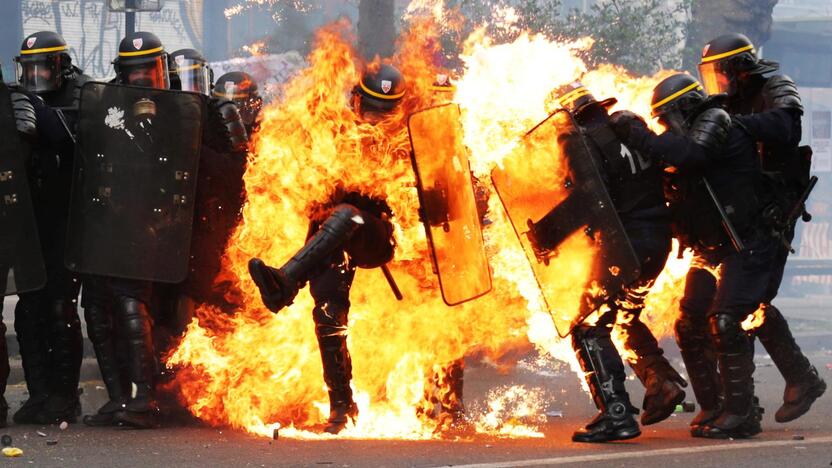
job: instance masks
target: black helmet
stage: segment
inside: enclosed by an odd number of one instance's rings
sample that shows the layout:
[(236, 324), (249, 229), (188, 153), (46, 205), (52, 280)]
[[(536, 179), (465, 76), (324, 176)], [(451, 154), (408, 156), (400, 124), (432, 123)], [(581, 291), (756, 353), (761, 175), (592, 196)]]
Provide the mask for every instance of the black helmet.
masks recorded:
[(581, 82), (576, 81), (560, 87), (554, 91), (559, 106), (567, 111), (577, 118), (582, 113), (586, 110), (593, 109), (607, 109), (617, 103), (617, 98), (608, 98), (598, 102), (591, 93)]
[(735, 94), (741, 84), (740, 82), (745, 76), (765, 74), (778, 70), (779, 66), (777, 63), (759, 59), (753, 44), (744, 34), (732, 33), (717, 37), (704, 46), (698, 72), (708, 94), (726, 93), (730, 96)]
[(402, 74), (394, 66), (387, 64), (382, 64), (369, 67), (364, 73), (355, 89), (354, 94), (357, 98), (357, 113), (362, 114), (366, 112), (385, 113), (392, 111), (405, 94), (405, 83)]
[(209, 95), (213, 81), (213, 72), (204, 56), (198, 51), (194, 49), (180, 49), (170, 54), (169, 59), (169, 68), (171, 79), (171, 87), (177, 89)]
[(58, 90), (63, 84), (64, 76), (71, 72), (72, 66), (71, 59), (68, 53), (69, 48), (63, 37), (53, 31), (41, 31), (32, 34), (25, 38), (22, 43), (19, 56), (15, 57), (15, 61), (18, 63), (19, 81), (22, 87), (32, 92), (38, 93)]
[(212, 92), (212, 96), (218, 99), (233, 101), (237, 106), (240, 112), (242, 119), (246, 126), (250, 127), (254, 125), (261, 109), (263, 101), (258, 91), (258, 86), (253, 77), (246, 73), (239, 71), (225, 73), (217, 80)]
[(170, 89), (170, 82), (168, 72), (168, 62), (167, 55), (160, 40), (155, 34), (148, 32), (134, 32), (122, 39), (119, 47), (118, 56), (113, 62), (117, 83), (161, 89)]
[(654, 88), (651, 101), (651, 113), (653, 117), (657, 117), (661, 123), (671, 130), (678, 133), (684, 133), (691, 118), (695, 117), (696, 111), (706, 100), (706, 96), (702, 86), (693, 76), (685, 73), (676, 73), (663, 80)]

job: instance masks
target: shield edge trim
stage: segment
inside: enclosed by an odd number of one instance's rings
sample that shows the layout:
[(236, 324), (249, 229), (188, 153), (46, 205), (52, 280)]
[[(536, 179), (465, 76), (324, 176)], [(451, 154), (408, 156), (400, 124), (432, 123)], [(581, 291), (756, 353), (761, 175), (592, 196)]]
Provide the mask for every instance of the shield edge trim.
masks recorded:
[[(493, 287), (493, 280), (491, 272), (489, 267), (488, 274), (488, 288), (482, 293), (464, 300), (452, 303), (447, 300), (445, 293), (445, 289), (438, 268), (433, 239), (428, 221), (424, 216), (420, 216), (422, 220), (421, 222), (425, 230), (429, 245), (431, 260), (439, 284), (443, 302), (450, 307), (457, 306), (477, 299), (486, 295), (492, 291)], [(413, 149), (413, 142), (412, 135), (408, 130), (408, 138), (411, 146), (410, 157), (417, 185), (417, 193), (421, 210), (424, 205), (422, 179), (416, 163), (415, 151)], [(428, 107), (415, 112), (408, 116), (408, 129), (409, 131), (411, 118), (418, 114), (437, 108), (454, 106), (460, 108), (457, 104), (448, 103)], [(484, 238), (481, 226), (478, 231), (484, 246)], [(472, 193), (476, 197), (472, 186), (471, 185)], [(488, 260), (486, 253), (486, 261)], [(466, 161), (468, 161), (467, 154)]]

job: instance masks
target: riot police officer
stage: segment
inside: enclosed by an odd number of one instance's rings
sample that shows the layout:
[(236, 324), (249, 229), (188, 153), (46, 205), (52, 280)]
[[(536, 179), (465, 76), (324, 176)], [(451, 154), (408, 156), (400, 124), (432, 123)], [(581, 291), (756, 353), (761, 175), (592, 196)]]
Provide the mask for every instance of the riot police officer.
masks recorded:
[(216, 82), (212, 92), (212, 96), (220, 100), (227, 100), (232, 102), (236, 105), (245, 124), (247, 132), (250, 138), (257, 132), (259, 125), (259, 118), (263, 103), (263, 100), (259, 93), (258, 85), (252, 76), (247, 73), (240, 71), (225, 73)]
[[(356, 268), (375, 268), (383, 265), (393, 258), (394, 250), (392, 225), (387, 219), (393, 215), (391, 209), (383, 199), (374, 198), (361, 193), (337, 190), (335, 194), (315, 211), (310, 224), (310, 235), (304, 247), (280, 268), (269, 267), (261, 259), (253, 258), (249, 263), (249, 270), (267, 308), (276, 313), (291, 304), (299, 289), (309, 282), (311, 294), (315, 302), (313, 317), (323, 365), (324, 379), (329, 391), (330, 415), (324, 431), (335, 434), (342, 431), (349, 419), (358, 418), (358, 408), (354, 401), (351, 388), (352, 366), (346, 336), (350, 303), (349, 294)], [(364, 72), (354, 91), (353, 105), (356, 112), (365, 122), (376, 124), (386, 118), (405, 94), (405, 84), (401, 73), (389, 64)]]
[(620, 315), (619, 325), (625, 332), (627, 348), (636, 354), (638, 359), (630, 364), (646, 389), (641, 422), (646, 425), (657, 423), (669, 417), (686, 394), (678, 385), (688, 385), (666, 359), (656, 339), (640, 318), (646, 296), (665, 264), (671, 248), (670, 221), (662, 190), (662, 180), (660, 167), (622, 143), (611, 128), (607, 109), (618, 101), (613, 98), (599, 102), (579, 81), (562, 87), (557, 91), (559, 104), (571, 114), (595, 147), (601, 174), (614, 205), (641, 265), (641, 276), (610, 301), (610, 309), (594, 324), (583, 323), (576, 326), (572, 334), (574, 348), (587, 379), (594, 400), (601, 412), (593, 421), (573, 435), (573, 441), (600, 442), (633, 438), (640, 433), (624, 384), (625, 376), (622, 361), (611, 340), (610, 332)]
[(773, 74), (780, 68), (777, 63), (758, 58), (754, 46), (746, 36), (734, 33), (716, 37), (704, 47), (699, 68), (700, 76), (708, 93), (727, 93), (727, 110), (759, 143), (761, 160), (769, 185), (777, 196), (764, 211), (764, 216), (783, 241), (776, 259), (777, 268), (763, 302), (765, 318), (763, 323), (755, 332), (785, 380), (784, 402), (775, 415), (775, 420), (782, 423), (796, 419), (807, 412), (814, 401), (825, 392), (826, 384), (799, 348), (782, 313), (771, 303), (780, 287), (797, 219), (787, 219), (791, 213), (803, 214), (804, 219), (809, 219), (804, 207), (806, 191), (809, 184), (810, 152), (798, 147), (801, 136), (801, 121), (803, 109), (795, 83), (788, 76)]
[(40, 120), (51, 121), (53, 125), (41, 125), (30, 172), (33, 199), (47, 272), (47, 285), (41, 290), (22, 294), (15, 310), (15, 325), (30, 397), (14, 415), (14, 421), (20, 424), (33, 423), (43, 424), (64, 421), (74, 422), (80, 411), (78, 388), (83, 348), (77, 301), (80, 285), (76, 276), (66, 269), (63, 262), (74, 151), (73, 135), (77, 113), (80, 87), (90, 79), (72, 64), (67, 43), (56, 32), (43, 31), (32, 34), (23, 40), (20, 53), (15, 59), (18, 64), (20, 86), (41, 98), (52, 116)]
[(658, 136), (649, 130), (642, 120), (626, 114), (613, 115), (613, 121), (618, 135), (632, 147), (675, 172), (668, 185), (668, 195), (674, 215), (674, 228), (683, 245), (693, 249), (695, 256), (687, 276), (684, 296), (680, 302), (681, 314), (675, 325), (678, 343), (696, 396), (702, 410), (691, 423), (691, 434), (696, 437), (719, 438), (743, 438), (759, 434), (761, 414), (754, 396), (753, 342), (739, 325), (747, 316), (755, 311), (766, 293), (766, 287), (772, 275), (771, 265), (777, 250), (776, 241), (759, 222), (759, 214), (766, 197), (753, 139), (742, 126), (734, 123), (725, 111), (718, 106), (719, 98), (707, 99), (698, 81), (686, 74), (675, 74), (659, 83), (654, 90), (652, 100), (653, 113), (669, 130)]
[[(154, 393), (154, 384), (157, 372), (157, 362), (151, 330), (151, 318), (149, 307), (151, 302), (153, 285), (148, 281), (109, 277), (93, 277), (84, 281), (84, 289), (90, 283), (93, 296), (88, 302), (95, 312), (87, 315), (88, 333), (94, 346), (102, 376), (108, 391), (109, 400), (96, 414), (85, 417), (84, 422), (89, 425), (104, 425), (115, 424), (141, 428), (152, 428), (158, 423), (158, 407)], [(167, 53), (158, 37), (150, 32), (137, 32), (128, 35), (120, 43), (118, 55), (113, 63), (116, 74), (116, 83), (158, 89), (170, 89)], [(124, 345), (126, 357), (124, 364), (126, 373), (121, 367), (116, 350), (118, 344)], [(116, 329), (124, 335), (119, 335), (123, 342), (117, 344)], [(106, 308), (109, 304), (112, 309), (111, 315)]]
[[(21, 265), (22, 262), (31, 263), (30, 258), (20, 258), (21, 244), (30, 233), (21, 228), (22, 220), (15, 217), (21, 212), (14, 208), (22, 206), (21, 199), (27, 196), (25, 192), (26, 184), (14, 177), (16, 171), (25, 172), (25, 161), (16, 161), (12, 158), (21, 154), (10, 155), (4, 154), (0, 172), (0, 199), (4, 205), (0, 208), (0, 291), (4, 296), (25, 287), (23, 284), (16, 284), (9, 289), (7, 282), (11, 269), (15, 282), (28, 283), (25, 279), (29, 266), (34, 271), (39, 269), (32, 265)], [(16, 132), (25, 151), (37, 138), (38, 125), (35, 105), (37, 98), (28, 95), (25, 90), (13, 87), (8, 89), (3, 82), (2, 70), (0, 73), (0, 87), (11, 105), (6, 109), (0, 109), (4, 126), (11, 127), (3, 129), (4, 139)], [(0, 323), (0, 428), (7, 425), (8, 405), (4, 396), (10, 371), (8, 351), (5, 337), (6, 327), (4, 323)], [(4, 150), (15, 150), (14, 142), (4, 140)], [(35, 221), (30, 218), (29, 226), (35, 230)], [(35, 287), (43, 283), (35, 278)], [(3, 307), (2, 297), (0, 297), (0, 313)], [(40, 390), (44, 387), (30, 387), (30, 393), (33, 388)], [(36, 254), (39, 246), (34, 246)], [(42, 405), (43, 399), (37, 404)]]

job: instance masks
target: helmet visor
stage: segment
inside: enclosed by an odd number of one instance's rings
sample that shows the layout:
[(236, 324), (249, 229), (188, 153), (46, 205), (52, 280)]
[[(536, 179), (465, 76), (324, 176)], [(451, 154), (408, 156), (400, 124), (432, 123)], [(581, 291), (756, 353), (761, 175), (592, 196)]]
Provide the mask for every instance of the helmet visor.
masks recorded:
[(174, 60), (175, 71), (179, 77), (181, 84), (181, 90), (193, 92), (207, 95), (210, 94), (210, 73), (208, 67), (204, 62), (176, 57)]
[(725, 68), (724, 62), (720, 61), (704, 63), (699, 65), (699, 72), (701, 80), (705, 89), (708, 94), (716, 94), (729, 93), (731, 90), (731, 79)]
[(170, 85), (168, 73), (167, 59), (163, 56), (157, 56), (138, 61), (132, 60), (128, 62), (122, 61), (118, 64), (118, 76), (121, 83), (129, 85), (160, 89), (169, 89)]
[(60, 88), (61, 84), (61, 60), (59, 55), (53, 54), (39, 54), (31, 56), (23, 56), (16, 58), (18, 65), (18, 80), (22, 87), (32, 92), (37, 93), (54, 91)]

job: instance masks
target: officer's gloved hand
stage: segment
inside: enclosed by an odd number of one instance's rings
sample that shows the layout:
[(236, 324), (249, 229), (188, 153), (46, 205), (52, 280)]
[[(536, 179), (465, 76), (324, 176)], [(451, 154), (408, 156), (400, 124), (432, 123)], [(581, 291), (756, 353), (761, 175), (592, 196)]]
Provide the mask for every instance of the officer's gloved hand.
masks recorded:
[(610, 117), (610, 125), (622, 143), (634, 149), (642, 149), (643, 140), (650, 131), (646, 123), (643, 118), (633, 112), (624, 110), (613, 113)]

